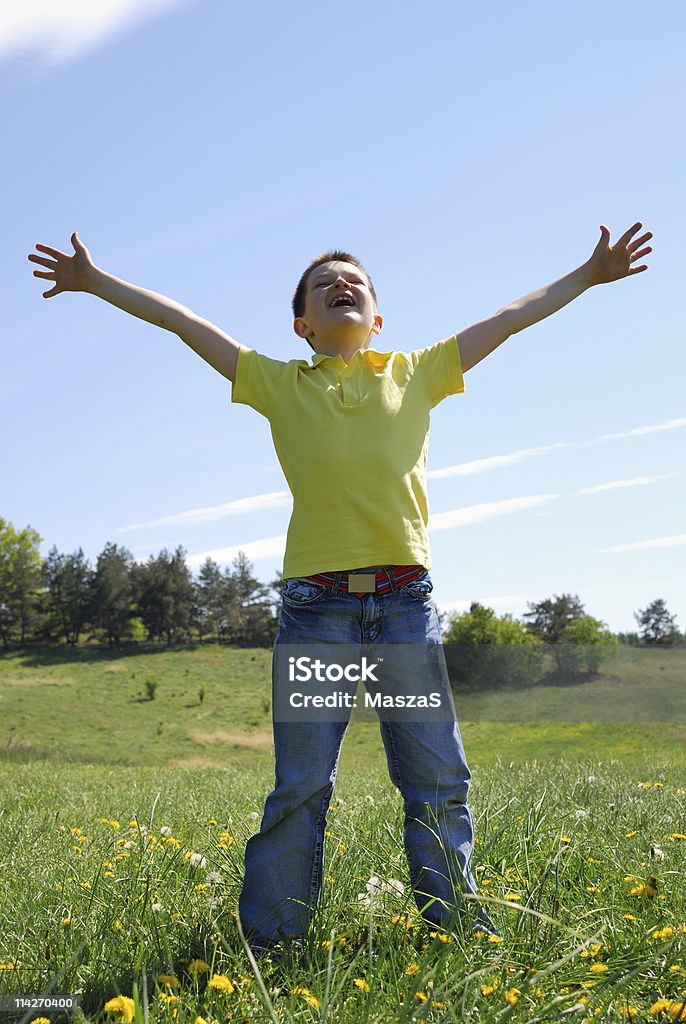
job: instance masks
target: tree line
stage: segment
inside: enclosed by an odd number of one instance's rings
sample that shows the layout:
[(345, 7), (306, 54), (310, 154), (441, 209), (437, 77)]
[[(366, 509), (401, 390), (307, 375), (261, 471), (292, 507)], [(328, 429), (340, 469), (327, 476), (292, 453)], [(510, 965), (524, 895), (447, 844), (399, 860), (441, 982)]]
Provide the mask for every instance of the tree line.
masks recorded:
[[(194, 577), (180, 545), (172, 553), (166, 549), (140, 564), (125, 547), (108, 542), (93, 566), (80, 548), (74, 553), (60, 553), (54, 545), (43, 559), (38, 548), (43, 538), (30, 526), (18, 531), (0, 516), (0, 639), (5, 646), (58, 641), (75, 646), (81, 641), (95, 639), (115, 647), (130, 641), (154, 641), (170, 645), (207, 640), (239, 647), (271, 647), (275, 636), (283, 582), (280, 574), (267, 585), (256, 578), (247, 556), (240, 551), (230, 566), (223, 569), (208, 556)], [(499, 647), (528, 657), (527, 646), (543, 643), (559, 645), (561, 659), (572, 643), (587, 651), (591, 662), (612, 642), (667, 646), (686, 642), (662, 598), (633, 614), (640, 629), (634, 633), (613, 634), (598, 620), (587, 614), (577, 595), (566, 594), (531, 603), (521, 622), (474, 602), (467, 613), (440, 616), (445, 643), (480, 649), (489, 644), (493, 657)]]
[(31, 526), (19, 531), (0, 517), (0, 638), (5, 648), (15, 643), (23, 646), (32, 642), (61, 641), (74, 646), (84, 639), (97, 639), (117, 648), (124, 642), (145, 640), (176, 644), (206, 639), (241, 647), (271, 646), (275, 634), (278, 603), (280, 598), (281, 579), (266, 586), (254, 576), (250, 562), (242, 551), (225, 570), (208, 557), (194, 578), (185, 560), (186, 553), (180, 545), (173, 553), (165, 549), (139, 564), (125, 547), (108, 542), (92, 566), (81, 548), (72, 553), (60, 553), (54, 545), (43, 560), (38, 547), (42, 538)]

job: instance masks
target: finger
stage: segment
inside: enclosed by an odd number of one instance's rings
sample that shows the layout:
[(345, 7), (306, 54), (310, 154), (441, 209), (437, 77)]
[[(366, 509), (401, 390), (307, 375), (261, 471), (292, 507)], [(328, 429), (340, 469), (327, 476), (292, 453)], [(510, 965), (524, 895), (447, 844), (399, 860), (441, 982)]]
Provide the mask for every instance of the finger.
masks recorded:
[(642, 222), (638, 222), (635, 224), (625, 232), (619, 240), (618, 245), (625, 244), (642, 226)]
[(632, 254), (630, 258), (630, 262), (636, 260), (645, 256), (652, 251), (652, 247), (647, 247)]
[(634, 251), (653, 236), (652, 232), (648, 232), (639, 238), (634, 240), (631, 244), (627, 246), (628, 251)]
[(45, 272), (36, 270), (33, 272), (33, 276), (44, 278), (50, 280), (55, 280), (55, 273)]
[(60, 292), (62, 290), (56, 284), (52, 289), (47, 292), (43, 293), (43, 297), (46, 298), (50, 297)]
[(68, 257), (68, 254), (49, 246), (37, 242), (35, 248), (39, 250), (44, 251), (50, 255), (54, 256), (55, 258), (60, 257)]
[(644, 265), (639, 267), (630, 269), (627, 274), (627, 276), (634, 274), (639, 273), (648, 269), (648, 265)]
[(37, 256), (34, 254), (30, 254), (28, 257), (29, 260), (35, 263), (39, 263), (40, 265), (55, 269), (57, 266), (56, 262), (52, 260), (49, 260), (43, 257)]

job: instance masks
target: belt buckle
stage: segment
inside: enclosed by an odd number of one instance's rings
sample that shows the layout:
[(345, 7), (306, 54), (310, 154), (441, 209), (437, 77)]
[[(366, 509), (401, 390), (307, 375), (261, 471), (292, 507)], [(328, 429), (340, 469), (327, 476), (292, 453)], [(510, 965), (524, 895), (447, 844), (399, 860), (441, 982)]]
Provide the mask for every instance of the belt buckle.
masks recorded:
[(376, 591), (376, 573), (348, 573), (348, 592), (373, 593)]

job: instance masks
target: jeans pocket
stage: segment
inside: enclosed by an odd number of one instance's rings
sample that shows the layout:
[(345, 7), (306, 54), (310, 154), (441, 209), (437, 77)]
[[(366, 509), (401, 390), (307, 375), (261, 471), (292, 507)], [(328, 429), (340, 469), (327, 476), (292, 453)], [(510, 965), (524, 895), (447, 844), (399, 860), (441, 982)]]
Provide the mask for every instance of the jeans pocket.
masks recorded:
[(421, 600), (427, 600), (431, 597), (433, 590), (433, 584), (428, 571), (424, 571), (418, 578), (399, 587), (399, 591), (414, 599)]
[(306, 578), (295, 577), (286, 579), (281, 594), (282, 600), (285, 604), (295, 607), (310, 605), (323, 599), (330, 591), (325, 585), (317, 583)]

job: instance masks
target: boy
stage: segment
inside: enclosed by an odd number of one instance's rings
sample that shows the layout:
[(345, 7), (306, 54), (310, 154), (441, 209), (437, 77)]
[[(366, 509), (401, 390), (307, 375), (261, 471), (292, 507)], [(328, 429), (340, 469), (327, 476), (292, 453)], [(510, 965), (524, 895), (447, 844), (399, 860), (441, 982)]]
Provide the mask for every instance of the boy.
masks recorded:
[[(320, 643), (441, 645), (441, 633), (432, 589), (425, 476), (430, 410), (446, 396), (464, 391), (463, 375), (514, 333), (552, 314), (593, 285), (619, 279), (648, 269), (631, 265), (653, 250), (641, 247), (653, 233), (631, 240), (642, 226), (639, 221), (610, 248), (607, 227), (588, 261), (561, 279), (499, 310), (496, 314), (432, 346), (407, 353), (378, 351), (369, 346), (383, 328), (371, 279), (355, 256), (339, 250), (324, 253), (305, 269), (293, 298), (294, 330), (315, 351), (311, 362), (274, 360), (246, 347), (176, 302), (116, 278), (97, 268), (75, 232), (73, 257), (41, 244), (35, 247), (50, 258), (32, 254), (27, 258), (49, 269), (33, 273), (55, 283), (44, 298), (69, 290), (87, 291), (136, 316), (173, 332), (232, 383), (232, 401), (249, 405), (269, 419), (277, 454), (294, 498), (283, 571), (284, 588), (272, 663), (274, 708), (282, 701), (285, 680), (274, 668), (279, 646)], [(320, 894), (326, 817), (335, 781), (338, 759), (350, 712), (334, 719), (290, 719), (274, 712), (275, 788), (267, 799), (260, 831), (247, 842), (239, 915), (252, 950), (260, 953), (287, 938), (300, 940), (306, 932)], [(415, 899), (424, 919), (432, 926), (452, 926), (464, 917), (464, 893), (476, 927), (497, 934), (494, 924), (475, 898), (476, 886), (470, 867), (474, 826), (467, 800), (470, 778), (454, 709), (449, 719), (431, 722), (408, 717), (380, 722), (391, 778), (402, 794), (405, 814), (404, 841)]]

